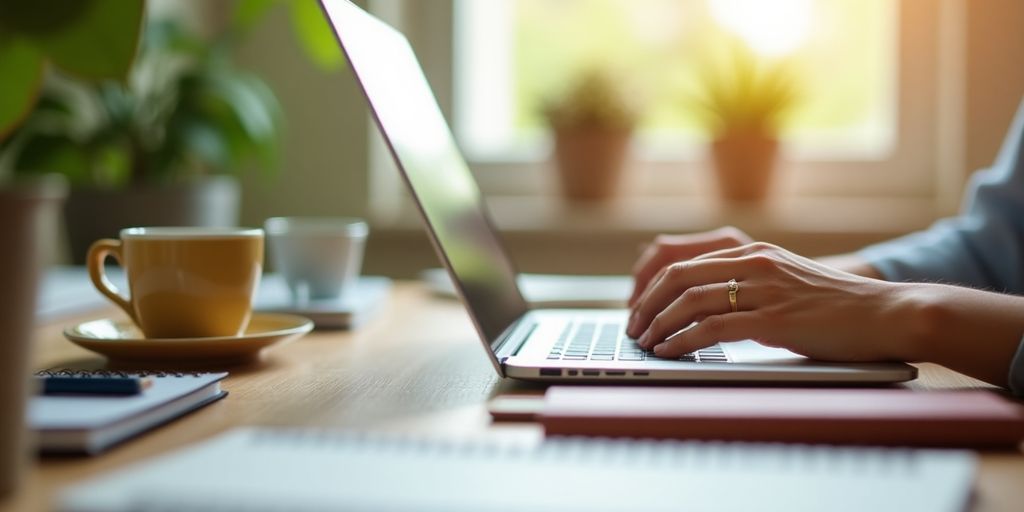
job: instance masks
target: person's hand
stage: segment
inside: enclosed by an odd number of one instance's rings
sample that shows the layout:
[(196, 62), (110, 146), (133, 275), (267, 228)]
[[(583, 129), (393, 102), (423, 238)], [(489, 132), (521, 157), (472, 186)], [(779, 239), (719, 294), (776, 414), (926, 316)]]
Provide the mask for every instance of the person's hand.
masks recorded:
[(644, 251), (633, 267), (634, 289), (628, 302), (629, 307), (634, 306), (653, 278), (657, 273), (672, 263), (688, 260), (713, 251), (737, 247), (754, 242), (747, 234), (735, 227), (726, 227), (714, 231), (683, 235), (659, 235)]
[[(708, 253), (663, 267), (653, 278), (634, 306), (627, 331), (644, 349), (653, 349), (659, 357), (672, 358), (725, 341), (753, 339), (765, 345), (781, 347), (815, 359), (840, 361), (905, 360), (910, 358), (905, 341), (914, 337), (902, 334), (908, 326), (900, 306), (907, 300), (897, 291), (901, 285), (862, 277), (840, 271), (769, 244), (755, 243)], [(727, 283), (731, 278), (738, 282), (737, 311), (732, 312)]]

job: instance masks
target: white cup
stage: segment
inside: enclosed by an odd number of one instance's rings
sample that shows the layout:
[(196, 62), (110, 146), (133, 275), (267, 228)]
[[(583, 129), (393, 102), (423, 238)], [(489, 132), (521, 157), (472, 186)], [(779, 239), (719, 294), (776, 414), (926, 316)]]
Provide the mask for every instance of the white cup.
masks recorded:
[(294, 304), (302, 304), (312, 301), (336, 300), (350, 292), (360, 273), (365, 245), (369, 230), (368, 226), (362, 219), (338, 217), (275, 217), (265, 221), (265, 229), (271, 261), (276, 271), (282, 274), (289, 287)]

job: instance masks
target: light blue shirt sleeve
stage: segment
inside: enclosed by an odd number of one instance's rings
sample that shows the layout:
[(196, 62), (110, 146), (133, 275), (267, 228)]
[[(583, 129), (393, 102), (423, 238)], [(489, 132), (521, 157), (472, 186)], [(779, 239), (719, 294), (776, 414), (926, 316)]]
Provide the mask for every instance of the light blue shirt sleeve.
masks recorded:
[[(991, 168), (978, 172), (972, 178), (960, 216), (939, 221), (927, 230), (865, 248), (859, 253), (889, 281), (941, 282), (1019, 295), (1024, 294), (1024, 102), (1022, 102), (995, 162)], [(1011, 392), (1024, 397), (1024, 339), (1010, 366), (1009, 380)]]
[(1024, 294), (1024, 102), (1022, 102), (997, 159), (991, 168), (976, 173), (972, 178), (961, 215), (940, 221), (927, 230), (911, 234), (898, 239), (867, 247), (859, 253), (889, 281), (941, 282), (1016, 294)]

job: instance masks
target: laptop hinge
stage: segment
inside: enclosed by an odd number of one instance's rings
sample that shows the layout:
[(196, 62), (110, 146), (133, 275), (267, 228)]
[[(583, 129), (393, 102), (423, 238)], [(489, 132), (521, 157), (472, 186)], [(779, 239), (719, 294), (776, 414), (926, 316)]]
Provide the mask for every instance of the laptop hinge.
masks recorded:
[[(500, 338), (501, 339), (495, 351), (495, 354), (500, 363), (504, 364), (506, 359), (517, 354), (528, 339), (537, 326), (536, 321), (531, 321), (528, 327), (522, 329), (523, 320), (522, 318), (507, 329)], [(515, 343), (511, 347), (509, 343)]]
[(519, 352), (527, 340), (531, 337), (533, 332), (537, 329), (537, 322), (531, 322), (528, 328), (521, 337), (519, 336), (520, 340), (512, 352), (511, 356), (516, 356)]

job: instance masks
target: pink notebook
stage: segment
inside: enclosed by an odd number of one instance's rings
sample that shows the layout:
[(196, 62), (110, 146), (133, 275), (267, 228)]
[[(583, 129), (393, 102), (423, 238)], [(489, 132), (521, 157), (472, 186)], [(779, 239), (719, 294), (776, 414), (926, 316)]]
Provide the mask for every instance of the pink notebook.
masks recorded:
[(926, 392), (895, 389), (793, 389), (602, 387), (555, 387), (548, 389), (538, 419), (543, 425), (547, 435), (586, 435), (595, 436), (810, 443), (950, 447), (1000, 448), (1016, 447), (1024, 437), (1024, 407), (989, 391)]

